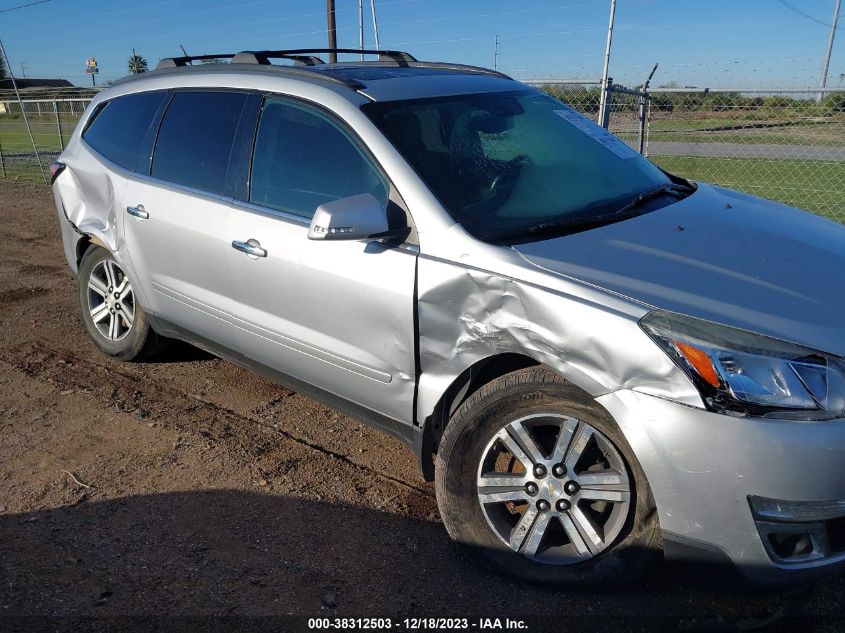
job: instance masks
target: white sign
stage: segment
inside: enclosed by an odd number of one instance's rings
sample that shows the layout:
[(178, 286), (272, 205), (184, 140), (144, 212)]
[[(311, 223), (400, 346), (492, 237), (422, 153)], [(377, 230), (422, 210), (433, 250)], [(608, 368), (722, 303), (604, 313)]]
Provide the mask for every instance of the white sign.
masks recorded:
[(575, 110), (554, 110), (556, 114), (581, 131), (597, 141), (607, 149), (623, 159), (629, 159), (641, 156), (637, 152), (611, 133), (576, 111)]

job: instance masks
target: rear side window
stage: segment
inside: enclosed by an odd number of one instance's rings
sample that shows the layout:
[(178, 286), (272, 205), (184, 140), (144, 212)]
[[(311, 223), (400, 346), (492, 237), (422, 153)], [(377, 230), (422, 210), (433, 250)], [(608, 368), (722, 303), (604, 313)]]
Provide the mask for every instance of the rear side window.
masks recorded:
[(332, 120), (314, 109), (287, 101), (270, 99), (266, 101), (260, 120), (253, 159), (250, 202), (308, 218), (312, 218), (318, 205), (349, 196), (370, 193), (386, 206), (388, 193), (386, 180), (353, 140)]
[(177, 92), (173, 97), (162, 120), (154, 153), (151, 175), (160, 179), (214, 193), (224, 193), (228, 163), (234, 137), (246, 97), (244, 93), (224, 92)]
[(165, 92), (146, 92), (116, 98), (109, 101), (101, 108), (83, 134), (83, 138), (91, 147), (111, 161), (128, 170), (135, 170), (141, 145), (154, 118), (166, 94)]

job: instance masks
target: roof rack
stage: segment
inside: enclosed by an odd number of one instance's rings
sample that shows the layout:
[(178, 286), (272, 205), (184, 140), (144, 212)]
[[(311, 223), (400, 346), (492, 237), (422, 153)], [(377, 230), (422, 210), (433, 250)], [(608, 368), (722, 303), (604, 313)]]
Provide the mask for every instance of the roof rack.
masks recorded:
[(212, 54), (192, 56), (186, 56), (170, 58), (164, 58), (159, 61), (156, 67), (156, 70), (178, 67), (183, 67), (188, 65), (195, 61), (222, 59), (232, 59), (236, 54), (226, 53), (224, 54)]
[(390, 50), (332, 49), (306, 49), (243, 51), (235, 54), (231, 53), (165, 58), (161, 59), (157, 65), (156, 70), (168, 68), (183, 67), (191, 64), (195, 61), (218, 59), (229, 59), (231, 63), (240, 63), (269, 65), (271, 59), (289, 59), (300, 65), (312, 66), (325, 63), (317, 54), (355, 54), (378, 55), (377, 62), (393, 62), (399, 65), (405, 65), (418, 61), (413, 56), (406, 52)]
[(377, 62), (393, 62), (400, 65), (405, 65), (417, 61), (415, 57), (403, 51), (362, 49), (334, 48), (327, 48), (323, 49), (298, 49), (280, 50), (246, 51), (239, 53), (232, 58), (232, 63), (249, 63), (270, 64), (270, 59), (281, 58), (296, 59), (301, 60), (306, 65), (324, 64), (324, 61), (315, 54), (337, 54), (378, 55)]

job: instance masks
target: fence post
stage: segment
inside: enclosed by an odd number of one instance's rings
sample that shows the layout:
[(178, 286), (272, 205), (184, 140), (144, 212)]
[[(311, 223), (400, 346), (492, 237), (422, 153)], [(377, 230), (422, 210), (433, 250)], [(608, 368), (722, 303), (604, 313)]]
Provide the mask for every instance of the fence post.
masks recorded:
[(639, 139), (638, 137), (639, 153), (644, 156), (647, 155), (646, 144), (646, 126), (647, 116), (646, 114), (648, 98), (648, 94), (644, 91), (639, 98)]
[(7, 177), (5, 162), (2, 149), (2, 143), (0, 143), (0, 168), (2, 168), (2, 170), (3, 178), (6, 179)]
[(59, 112), (57, 102), (55, 99), (53, 102), (53, 106), (55, 117), (56, 124), (59, 140), (60, 151), (64, 151), (63, 132)]
[(609, 129), (610, 121), (610, 114), (612, 106), (613, 96), (613, 92), (612, 88), (613, 84), (613, 78), (608, 77), (606, 82), (602, 89), (604, 93), (602, 103), (600, 106), (599, 119), (599, 123), (604, 129)]

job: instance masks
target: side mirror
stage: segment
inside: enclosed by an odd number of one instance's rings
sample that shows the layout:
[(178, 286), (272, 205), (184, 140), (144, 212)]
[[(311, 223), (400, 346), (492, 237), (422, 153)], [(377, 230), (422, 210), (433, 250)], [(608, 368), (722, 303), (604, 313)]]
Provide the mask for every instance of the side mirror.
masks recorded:
[(339, 199), (320, 205), (315, 212), (308, 231), (308, 240), (359, 240), (384, 238), (393, 236), (388, 221), (387, 213), (380, 201), (368, 193)]

